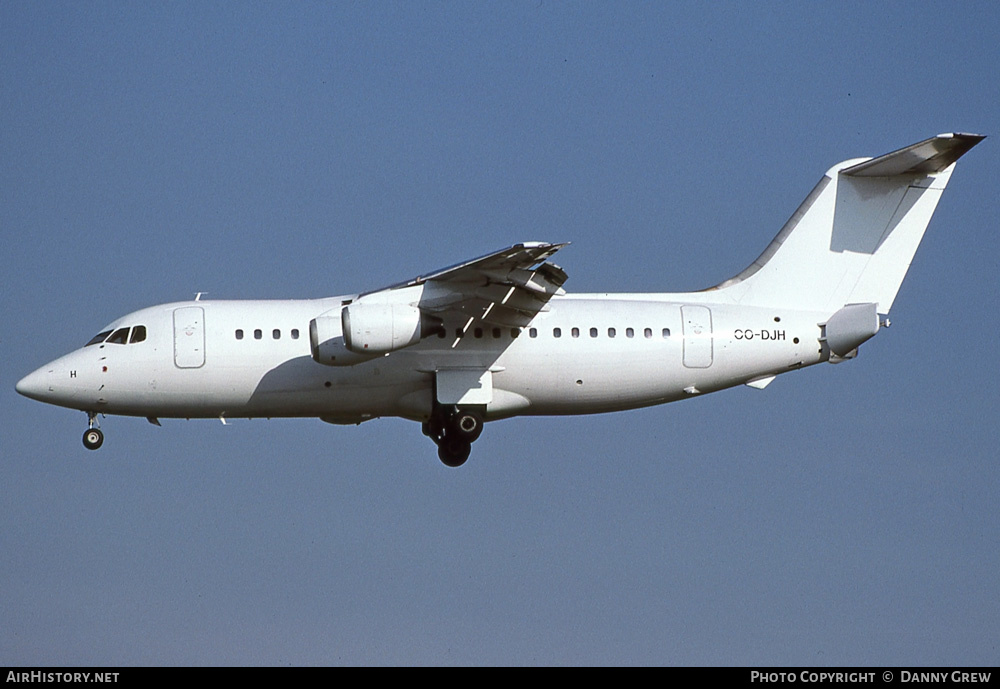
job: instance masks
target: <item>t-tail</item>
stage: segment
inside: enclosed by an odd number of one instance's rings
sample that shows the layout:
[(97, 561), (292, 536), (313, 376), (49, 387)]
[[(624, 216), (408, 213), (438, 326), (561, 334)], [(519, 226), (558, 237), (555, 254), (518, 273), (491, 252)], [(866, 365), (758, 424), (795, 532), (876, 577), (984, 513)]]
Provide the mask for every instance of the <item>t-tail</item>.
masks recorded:
[(743, 272), (712, 289), (721, 291), (733, 302), (749, 306), (773, 306), (835, 315), (852, 304), (856, 306), (838, 317), (848, 319), (859, 313), (887, 315), (958, 159), (986, 137), (973, 134), (942, 134), (876, 158), (850, 160), (832, 166), (762, 254)]

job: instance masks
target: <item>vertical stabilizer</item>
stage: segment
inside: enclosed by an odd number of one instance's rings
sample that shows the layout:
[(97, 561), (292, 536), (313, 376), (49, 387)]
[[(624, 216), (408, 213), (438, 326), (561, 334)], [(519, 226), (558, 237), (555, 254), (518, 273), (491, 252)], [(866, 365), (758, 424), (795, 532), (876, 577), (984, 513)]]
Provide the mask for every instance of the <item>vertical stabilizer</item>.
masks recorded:
[(739, 304), (834, 312), (846, 304), (874, 303), (881, 314), (888, 312), (959, 157), (985, 138), (977, 134), (942, 134), (877, 158), (845, 161), (830, 169), (763, 253), (743, 272), (713, 289), (725, 290)]

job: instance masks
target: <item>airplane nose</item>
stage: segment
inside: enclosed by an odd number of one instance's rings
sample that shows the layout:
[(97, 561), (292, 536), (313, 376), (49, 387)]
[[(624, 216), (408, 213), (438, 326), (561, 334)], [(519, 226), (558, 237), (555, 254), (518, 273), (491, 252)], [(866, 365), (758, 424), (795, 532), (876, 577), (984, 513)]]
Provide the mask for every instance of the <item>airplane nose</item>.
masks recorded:
[(44, 368), (41, 368), (29, 374), (16, 383), (15, 389), (19, 393), (27, 397), (37, 400), (43, 400), (44, 396), (50, 391), (49, 380), (49, 371)]

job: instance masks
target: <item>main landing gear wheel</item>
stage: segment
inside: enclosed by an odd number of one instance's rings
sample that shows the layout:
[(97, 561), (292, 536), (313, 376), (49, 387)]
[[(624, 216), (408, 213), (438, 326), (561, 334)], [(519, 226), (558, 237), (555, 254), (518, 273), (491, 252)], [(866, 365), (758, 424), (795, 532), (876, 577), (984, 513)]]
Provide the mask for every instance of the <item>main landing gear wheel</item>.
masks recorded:
[(471, 443), (463, 438), (453, 436), (449, 436), (441, 439), (439, 443), (438, 455), (440, 460), (447, 466), (453, 468), (462, 466), (467, 460), (471, 452)]
[(466, 462), (471, 452), (471, 444), (482, 434), (484, 423), (481, 411), (436, 405), (431, 418), (422, 424), (422, 431), (438, 445), (438, 457), (447, 467), (459, 467)]
[(449, 419), (448, 426), (449, 434), (456, 435), (471, 443), (475, 441), (482, 434), (484, 423), (482, 417), (477, 412), (468, 410), (459, 410)]
[(83, 434), (83, 443), (86, 448), (90, 450), (97, 450), (103, 444), (104, 438), (103, 432), (97, 428), (90, 428)]
[(423, 434), (431, 438), (436, 442), (443, 436), (443, 420), (438, 416), (433, 416), (430, 420), (422, 424), (422, 430)]

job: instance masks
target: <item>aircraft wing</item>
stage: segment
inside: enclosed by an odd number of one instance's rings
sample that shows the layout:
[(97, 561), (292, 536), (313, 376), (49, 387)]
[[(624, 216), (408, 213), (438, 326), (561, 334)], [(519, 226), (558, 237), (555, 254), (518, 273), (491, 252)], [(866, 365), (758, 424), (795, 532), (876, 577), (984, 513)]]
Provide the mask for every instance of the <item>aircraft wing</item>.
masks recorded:
[(568, 276), (560, 267), (546, 260), (568, 243), (524, 242), (484, 256), (417, 277), (411, 280), (385, 289), (391, 290), (422, 285), (433, 287), (425, 290), (419, 304), (421, 310), (434, 314), (459, 314), (465, 317), (464, 331), (477, 320), (493, 325), (507, 327), (524, 327), (542, 309), (553, 295), (565, 293), (562, 287)]

